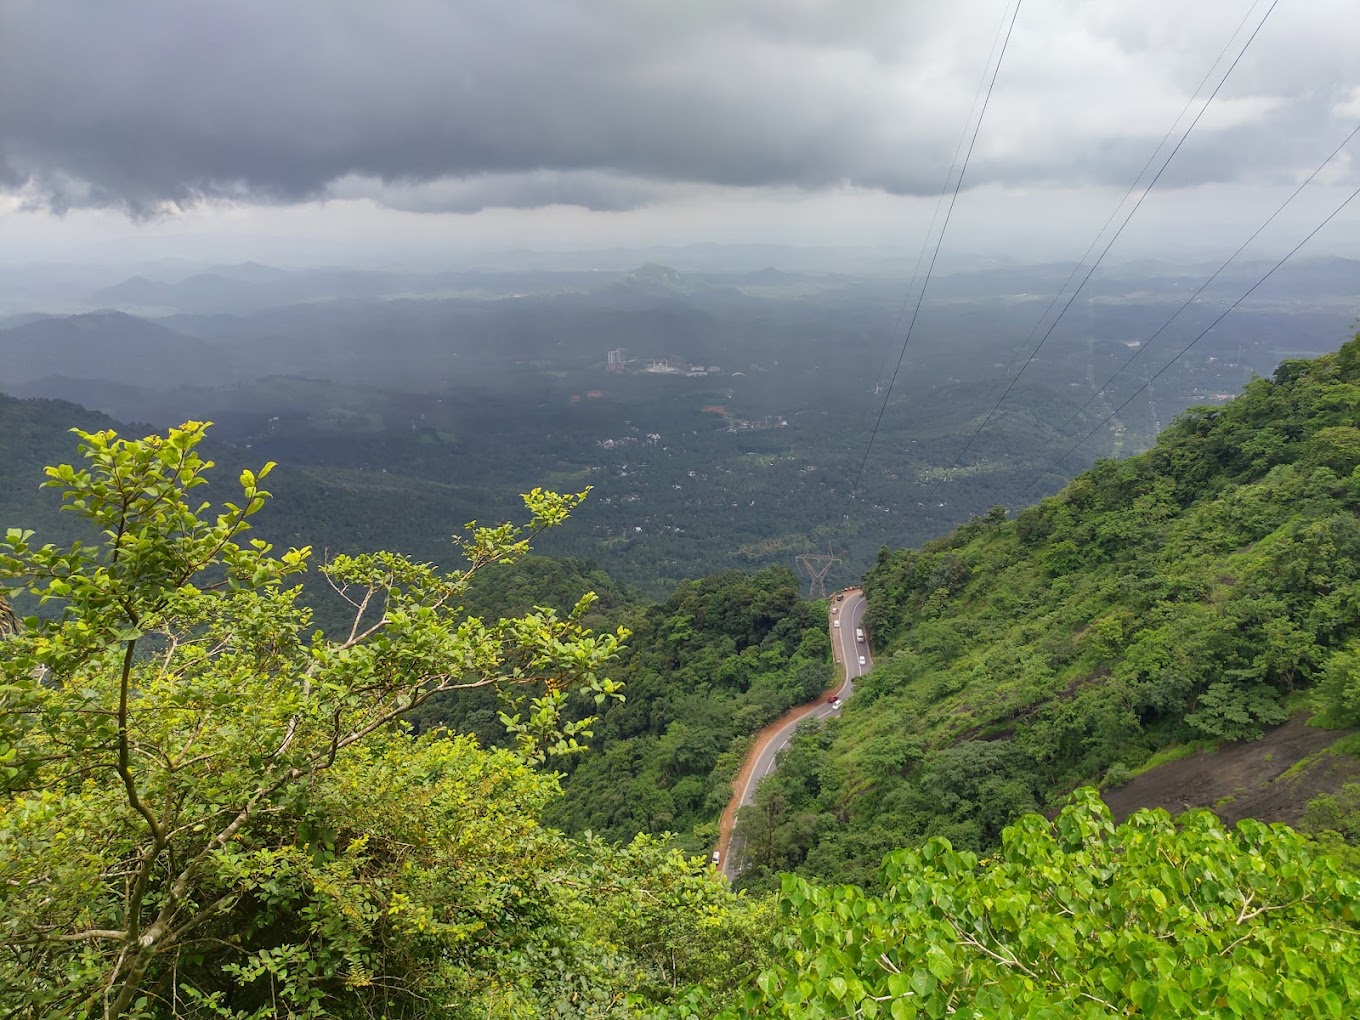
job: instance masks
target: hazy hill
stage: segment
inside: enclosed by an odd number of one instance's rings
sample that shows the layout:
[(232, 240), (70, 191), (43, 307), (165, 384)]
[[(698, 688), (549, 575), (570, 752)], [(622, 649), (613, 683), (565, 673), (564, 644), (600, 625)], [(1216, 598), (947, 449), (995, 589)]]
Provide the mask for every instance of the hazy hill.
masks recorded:
[[(517, 496), (472, 485), (422, 480), (377, 470), (365, 471), (284, 461), (270, 477), (269, 489), (276, 496), (256, 520), (256, 534), (282, 546), (310, 544), (327, 554), (387, 547), (451, 566), (461, 562), (451, 538), (469, 520), (507, 519), (523, 509)], [(163, 428), (120, 421), (64, 400), (20, 399), (0, 393), (0, 529), (15, 527), (37, 531), (39, 541), (64, 541), (73, 537), (74, 517), (59, 512), (59, 502), (53, 490), (41, 489), (44, 466), (71, 462), (77, 454), (72, 429), (114, 429), (124, 436), (138, 437)], [(232, 498), (236, 478), (242, 467), (257, 469), (269, 458), (255, 449), (210, 434), (204, 452), (218, 465), (202, 495), (213, 502)], [(308, 392), (304, 381), (296, 392)]]
[(70, 461), (75, 448), (70, 428), (79, 427), (88, 431), (122, 427), (105, 415), (71, 403), (55, 400), (22, 400), (0, 393), (0, 531), (14, 527), (37, 530), (41, 541), (57, 541), (71, 537), (72, 517), (58, 513), (59, 499), (53, 491), (40, 489), (46, 466)]
[[(1052, 491), (1096, 455), (1144, 450), (1160, 427), (1187, 405), (1220, 399), (1285, 357), (1332, 349), (1351, 312), (1295, 302), (1239, 311), (1141, 394), (1140, 390), (1219, 305), (1192, 308), (1152, 346), (1143, 341), (1165, 322), (1184, 277), (1113, 268), (1116, 297), (1080, 302), (1016, 381), (1028, 356), (1022, 340), (1069, 266), (1003, 266), (940, 277), (942, 301), (927, 304), (904, 356), (892, 328), (903, 305), (903, 279), (797, 274), (798, 264), (764, 258), (730, 273), (675, 254), (632, 254), (622, 267), (373, 273), (331, 268), (284, 270), (256, 264), (147, 268), (144, 278), (188, 291), (208, 278), (229, 288), (255, 288), (250, 300), (290, 302), (227, 314), (177, 314), (152, 321), (115, 313), (52, 317), (0, 329), (0, 391), (72, 400), (120, 418), (165, 427), (194, 417), (216, 421), (210, 442), (232, 441), (264, 458), (401, 502), (404, 491), (435, 517), (392, 521), (383, 500), (367, 498), (367, 518), (335, 522), (350, 529), (430, 536), (446, 528), (438, 495), (453, 489), (476, 516), (537, 484), (595, 486), (575, 528), (552, 537), (550, 552), (596, 560), (618, 577), (660, 596), (682, 579), (733, 567), (790, 566), (798, 553), (830, 545), (845, 562), (844, 582), (864, 572), (883, 543), (916, 544), (993, 505)], [(702, 374), (643, 372), (662, 361), (719, 368)], [(607, 351), (625, 351), (623, 371), (608, 371)], [(1136, 351), (1142, 360), (1101, 390)], [(1139, 277), (1153, 296), (1127, 297)], [(388, 287), (414, 296), (366, 298)]]
[(156, 323), (115, 311), (102, 311), (78, 315), (37, 319), (0, 330), (0, 387), (12, 387), (56, 376), (75, 377), (119, 383), (174, 387), (204, 377), (220, 377), (229, 370), (230, 360), (194, 338)]
[(602, 280), (615, 279), (621, 274), (585, 271), (477, 270), (410, 272), (380, 271), (333, 267), (287, 270), (251, 262), (215, 267), (183, 277), (165, 280), (140, 274), (90, 293), (87, 302), (139, 313), (212, 315), (226, 313), (241, 315), (293, 304), (387, 300), (406, 297), (497, 297), (599, 287)]
[(47, 314), (32, 312), (0, 317), (0, 329), (7, 329), (36, 322), (53, 317)]

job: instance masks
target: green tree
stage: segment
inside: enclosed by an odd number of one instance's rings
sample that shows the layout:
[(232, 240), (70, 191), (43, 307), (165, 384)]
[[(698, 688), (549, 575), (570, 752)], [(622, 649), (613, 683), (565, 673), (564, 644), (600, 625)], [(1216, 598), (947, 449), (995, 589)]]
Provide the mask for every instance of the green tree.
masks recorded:
[(1353, 641), (1345, 647), (1333, 651), (1325, 661), (1319, 686), (1320, 699), (1329, 722), (1339, 726), (1353, 725), (1360, 721), (1360, 644)]
[[(589, 596), (564, 617), (547, 610), (493, 623), (461, 615), (459, 601), (478, 569), (523, 555), (533, 534), (563, 522), (585, 494), (528, 493), (529, 525), (470, 526), (460, 545), (469, 566), (449, 574), (390, 552), (336, 557), (319, 571), (353, 611), (347, 634), (333, 641), (309, 630), (310, 614), (297, 601), (309, 549), (282, 552), (243, 535), (269, 495), (259, 485), (272, 466), (240, 474), (241, 496), (216, 511), (196, 498), (211, 465), (196, 452), (206, 426), (191, 422), (162, 436), (129, 441), (109, 431), (79, 434), (86, 465), (48, 468), (48, 485), (62, 489), (66, 509), (88, 520), (102, 536), (100, 544), (33, 547), (28, 533), (9, 530), (0, 557), (0, 578), (56, 611), (27, 621), (7, 640), (0, 691), (0, 1012), (9, 1017), (428, 1015), (508, 1002), (519, 971), (498, 964), (549, 958), (561, 936), (543, 886), (563, 864), (561, 842), (534, 817), (558, 786), (533, 763), (578, 749), (592, 719), (564, 713), (569, 692), (583, 691), (598, 705), (622, 695), (605, 673), (627, 633), (593, 635), (580, 624)], [(403, 715), (439, 692), (480, 687), (505, 690), (503, 721), (516, 737), (516, 751), (483, 752), (470, 740), (431, 732), (414, 741), (399, 724)]]
[(1176, 823), (1163, 811), (1141, 811), (1117, 828), (1094, 790), (1082, 790), (1054, 821), (1032, 814), (1006, 830), (998, 857), (982, 860), (936, 837), (917, 850), (895, 852), (884, 862), (883, 895), (874, 897), (853, 886), (819, 887), (797, 878), (785, 878), (782, 900), (792, 920), (775, 966), (762, 974), (746, 1003), (744, 1016), (801, 1018), (1028, 1017), (1350, 1017), (1360, 1004), (1360, 881), (1288, 827), (1245, 821), (1229, 831), (1209, 812), (1191, 812)]
[(777, 913), (773, 897), (754, 899), (733, 895), (704, 863), (688, 857), (656, 837), (641, 835), (627, 845), (608, 845), (593, 837), (582, 841), (579, 875), (597, 893), (584, 920), (587, 931), (600, 942), (621, 947), (642, 972), (633, 995), (642, 1002), (666, 1002), (679, 989), (692, 989), (704, 1006), (699, 1015), (712, 1016), (724, 1005), (735, 1005), (751, 975), (771, 963)]
[(1288, 717), (1288, 713), (1278, 701), (1274, 689), (1259, 681), (1243, 681), (1219, 680), (1211, 683), (1198, 700), (1197, 710), (1186, 715), (1186, 722), (1201, 733), (1230, 740), (1256, 739), (1262, 735), (1263, 727), (1283, 723)]

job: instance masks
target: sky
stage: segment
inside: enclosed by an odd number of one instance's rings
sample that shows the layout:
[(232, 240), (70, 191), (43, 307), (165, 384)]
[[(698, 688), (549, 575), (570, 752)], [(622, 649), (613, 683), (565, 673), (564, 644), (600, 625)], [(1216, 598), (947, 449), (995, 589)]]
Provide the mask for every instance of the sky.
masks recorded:
[[(920, 248), (951, 179), (949, 173), (1016, 0), (268, 0), (0, 0), (0, 262), (255, 259), (276, 264), (434, 262), (479, 251), (727, 243)], [(1089, 244), (1173, 124), (1184, 129), (1267, 10), (1266, 22), (1119, 241), (1115, 257), (1231, 252), (1360, 121), (1360, 13), (1349, 0), (1179, 0), (1022, 0), (945, 238), (945, 251), (1001, 258), (1074, 258)], [(1355, 141), (1260, 243), (1263, 252), (1288, 248), (1360, 183), (1360, 140)], [(1360, 255), (1360, 199), (1309, 250)]]

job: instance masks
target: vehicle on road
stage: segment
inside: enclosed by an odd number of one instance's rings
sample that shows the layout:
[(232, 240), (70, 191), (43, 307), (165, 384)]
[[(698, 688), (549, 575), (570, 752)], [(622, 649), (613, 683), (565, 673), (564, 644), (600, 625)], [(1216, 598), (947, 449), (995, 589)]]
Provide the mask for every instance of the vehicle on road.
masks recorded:
[(858, 643), (865, 643), (865, 636), (863, 628), (856, 628), (856, 639)]
[(866, 657), (863, 655), (859, 655), (859, 665), (866, 665)]
[(832, 709), (839, 709), (842, 702), (840, 697), (834, 695), (830, 698), (828, 703)]

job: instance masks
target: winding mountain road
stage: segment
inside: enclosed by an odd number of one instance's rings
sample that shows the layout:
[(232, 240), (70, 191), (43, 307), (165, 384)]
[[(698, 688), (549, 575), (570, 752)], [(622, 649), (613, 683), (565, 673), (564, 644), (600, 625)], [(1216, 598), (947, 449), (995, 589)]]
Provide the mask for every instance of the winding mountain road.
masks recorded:
[[(752, 804), (755, 792), (761, 781), (775, 769), (777, 755), (789, 744), (799, 725), (810, 718), (819, 719), (838, 713), (840, 707), (824, 694), (813, 702), (795, 708), (758, 735), (756, 742), (733, 787), (733, 798), (721, 819), (717, 862), (730, 881), (742, 871), (743, 857), (741, 843), (732, 839), (738, 809)], [(828, 624), (834, 659), (843, 669), (844, 680), (833, 696), (843, 701), (854, 692), (854, 680), (869, 672), (873, 665), (867, 637), (862, 642), (856, 638), (862, 626), (867, 603), (861, 589), (850, 589), (832, 598)]]

